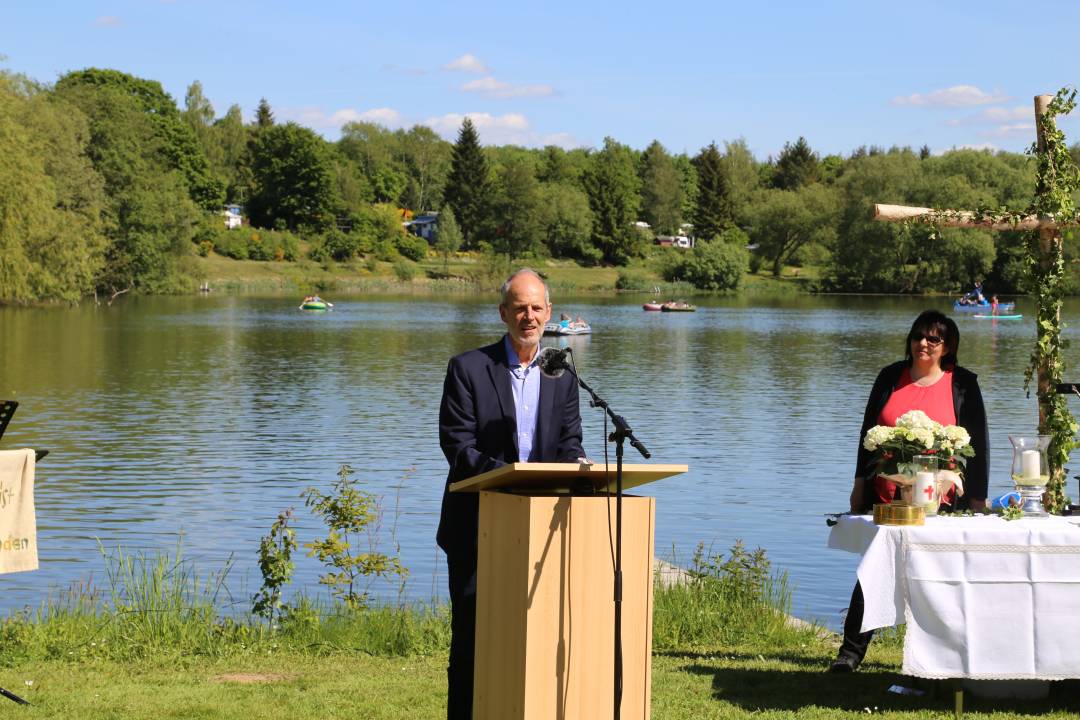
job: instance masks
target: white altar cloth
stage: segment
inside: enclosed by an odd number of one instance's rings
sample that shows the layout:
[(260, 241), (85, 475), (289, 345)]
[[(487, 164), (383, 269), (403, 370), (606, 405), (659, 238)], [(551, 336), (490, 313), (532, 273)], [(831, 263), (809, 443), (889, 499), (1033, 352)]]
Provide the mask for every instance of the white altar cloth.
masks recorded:
[(876, 526), (871, 516), (843, 516), (829, 535), (828, 547), (864, 554), (857, 573), (866, 600), (862, 631), (906, 623), (903, 672), (925, 678), (1046, 679), (1080, 678), (1080, 525), (1080, 518), (1054, 518), (1007, 521), (995, 516), (927, 517), (925, 526)]

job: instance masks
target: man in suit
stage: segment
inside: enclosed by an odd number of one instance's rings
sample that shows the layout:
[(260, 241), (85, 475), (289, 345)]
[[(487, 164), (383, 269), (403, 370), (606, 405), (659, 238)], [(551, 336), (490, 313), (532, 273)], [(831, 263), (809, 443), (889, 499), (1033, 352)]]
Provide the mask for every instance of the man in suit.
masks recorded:
[(448, 676), (448, 719), (472, 720), (472, 710), (479, 494), (447, 492), (450, 484), (513, 462), (574, 462), (583, 457), (578, 386), (570, 372), (556, 379), (542, 376), (536, 363), (544, 326), (552, 314), (547, 286), (535, 271), (525, 269), (514, 272), (502, 287), (499, 314), (508, 331), (498, 342), (454, 357), (449, 362), (440, 410), (440, 444), (450, 466), (436, 541), (447, 554), (452, 631)]

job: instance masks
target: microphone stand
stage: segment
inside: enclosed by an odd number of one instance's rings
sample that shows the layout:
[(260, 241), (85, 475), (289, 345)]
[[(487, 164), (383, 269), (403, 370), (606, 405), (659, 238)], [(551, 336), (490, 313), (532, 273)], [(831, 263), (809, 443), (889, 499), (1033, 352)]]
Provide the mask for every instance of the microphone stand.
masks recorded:
[(621, 628), (622, 621), (622, 479), (624, 444), (626, 440), (647, 460), (652, 455), (643, 444), (635, 437), (631, 428), (623, 417), (614, 413), (607, 402), (598, 396), (574, 369), (564, 363), (564, 367), (572, 373), (579, 386), (590, 395), (590, 406), (601, 408), (611, 418), (614, 429), (607, 438), (607, 442), (614, 442), (616, 446), (616, 536), (614, 590), (614, 720), (620, 720), (623, 688), (623, 654)]

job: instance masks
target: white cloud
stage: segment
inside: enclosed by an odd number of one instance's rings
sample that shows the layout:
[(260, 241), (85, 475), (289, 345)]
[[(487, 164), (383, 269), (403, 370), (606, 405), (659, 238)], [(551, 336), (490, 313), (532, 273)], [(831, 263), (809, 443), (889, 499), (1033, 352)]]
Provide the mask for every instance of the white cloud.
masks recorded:
[(1034, 122), (1028, 123), (1020, 123), (1004, 124), (997, 127), (979, 132), (979, 136), (987, 138), (1004, 138), (1019, 135), (1026, 135), (1030, 140), (1034, 140), (1036, 136), (1036, 128)]
[(332, 137), (347, 122), (373, 122), (392, 130), (409, 128), (415, 125), (426, 125), (451, 142), (455, 141), (461, 125), (466, 117), (471, 119), (484, 145), (504, 145), (511, 144), (529, 147), (540, 147), (554, 145), (568, 149), (583, 147), (581, 143), (568, 133), (540, 133), (533, 130), (527, 118), (519, 113), (506, 113), (498, 116), (487, 113), (449, 113), (419, 121), (389, 107), (374, 108), (361, 111), (353, 108), (340, 109), (329, 114), (316, 106), (296, 108), (279, 108), (274, 110), (281, 121), (292, 121)]
[(583, 146), (568, 133), (539, 133), (532, 130), (526, 117), (518, 113), (508, 113), (501, 115), (492, 115), (488, 113), (448, 113), (443, 115), (429, 118), (422, 122), (450, 141), (456, 140), (458, 132), (463, 121), (467, 117), (471, 120), (476, 128), (482, 143), (486, 145), (505, 145), (510, 144), (528, 147), (542, 147), (548, 145), (555, 145), (569, 149)]
[(1011, 123), (1018, 121), (1029, 120), (1034, 117), (1034, 107), (1018, 106), (1013, 108), (995, 107), (987, 108), (976, 114), (961, 118), (956, 118), (945, 121), (947, 125), (956, 126)]
[(405, 126), (405, 118), (397, 111), (391, 108), (377, 108), (361, 111), (351, 108), (340, 109), (330, 114), (317, 107), (304, 107), (302, 108), (282, 108), (277, 112), (283, 120), (292, 121), (304, 126), (318, 130), (331, 129), (337, 129), (349, 122), (373, 122), (392, 129)]
[(947, 88), (935, 90), (927, 94), (914, 94), (906, 96), (897, 96), (892, 99), (891, 104), (899, 106), (913, 106), (945, 108), (966, 107), (1003, 103), (1009, 99), (1001, 90), (995, 90), (989, 93), (971, 85), (958, 85)]
[(552, 86), (544, 84), (516, 85), (498, 80), (491, 76), (488, 76), (470, 81), (461, 86), (461, 90), (465, 92), (475, 92), (499, 99), (523, 97), (549, 97), (555, 95), (556, 91)]
[(441, 66), (444, 70), (465, 72), (482, 74), (490, 72), (489, 68), (477, 57), (469, 52)]
[(107, 15), (105, 16), (100, 16), (95, 19), (92, 24), (99, 27), (117, 27), (121, 25), (121, 19), (117, 16)]

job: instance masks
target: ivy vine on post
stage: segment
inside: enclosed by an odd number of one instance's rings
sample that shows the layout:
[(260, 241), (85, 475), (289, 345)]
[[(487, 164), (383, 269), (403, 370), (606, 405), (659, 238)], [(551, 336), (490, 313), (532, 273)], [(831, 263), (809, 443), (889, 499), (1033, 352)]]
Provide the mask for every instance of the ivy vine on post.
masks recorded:
[(1068, 505), (1065, 470), (1078, 428), (1077, 422), (1068, 409), (1066, 396), (1056, 393), (1057, 384), (1061, 383), (1064, 368), (1061, 311), (1064, 290), (1065, 266), (1061, 228), (1066, 223), (1075, 222), (1077, 210), (1071, 196), (1080, 184), (1080, 176), (1066, 146), (1064, 133), (1057, 128), (1055, 117), (1069, 113), (1075, 106), (1076, 90), (1062, 89), (1054, 96), (1036, 97), (1037, 141), (1029, 151), (1037, 157), (1036, 199), (1030, 211), (1041, 219), (1056, 221), (1053, 225), (1028, 233), (1027, 256), (1037, 310), (1037, 338), (1025, 376), (1025, 388), (1029, 390), (1031, 379), (1035, 376), (1039, 413), (1039, 433), (1051, 436), (1048, 455), (1051, 476), (1047, 487), (1046, 507), (1050, 512), (1059, 513)]

